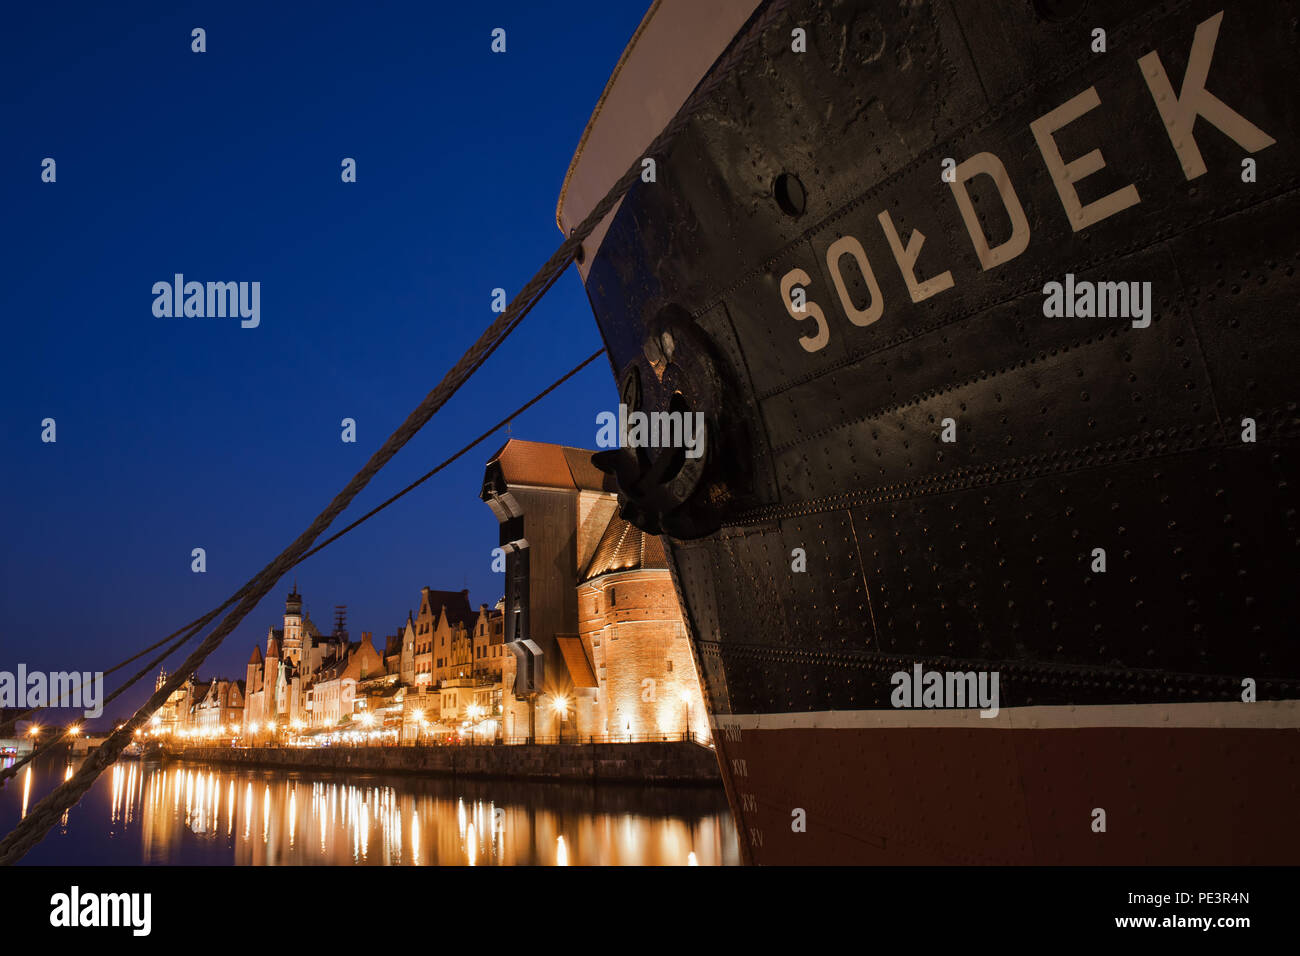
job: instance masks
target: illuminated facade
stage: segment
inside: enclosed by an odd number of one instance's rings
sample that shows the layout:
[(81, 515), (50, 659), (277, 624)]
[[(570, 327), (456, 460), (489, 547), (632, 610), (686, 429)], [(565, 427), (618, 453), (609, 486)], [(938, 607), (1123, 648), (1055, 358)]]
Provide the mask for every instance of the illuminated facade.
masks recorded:
[(232, 734), (242, 725), (244, 713), (243, 681), (233, 681), (222, 679), (215, 679), (208, 683), (206, 694), (193, 706), (191, 726), (199, 731), (200, 735), (213, 736)]
[[(159, 736), (174, 736), (183, 738), (195, 735), (216, 736), (221, 733), (228, 733), (241, 725), (244, 713), (245, 681), (234, 681), (218, 678), (208, 681), (196, 680), (192, 674), (180, 687), (173, 691), (153, 715), (147, 727), (149, 733)], [(156, 679), (155, 690), (160, 689), (168, 678), (164, 669)]]
[(563, 738), (567, 736), (652, 737), (679, 736), (690, 730), (699, 740), (709, 738), (708, 723), (695, 665), (660, 541), (619, 518), (611, 480), (591, 464), (591, 451), (512, 439), (488, 462), (481, 496), (500, 521), (500, 545), (505, 553), (506, 595), (503, 610), (503, 640), (510, 655), (502, 657), (502, 725), (506, 738)]
[(328, 662), (322, 667), (312, 688), (312, 707), (308, 724), (313, 729), (334, 728), (352, 718), (359, 684), (384, 674), (384, 661), (373, 645), (372, 636), (369, 632), (363, 632), (361, 641), (350, 645), (336, 658)]
[(253, 647), (243, 682), (187, 680), (154, 716), (153, 731), (205, 736), (235, 735), (254, 743), (278, 732), (362, 731), (366, 739), (410, 743), (599, 737), (617, 739), (709, 738), (708, 720), (695, 665), (660, 539), (646, 535), (619, 516), (611, 482), (591, 464), (590, 451), (511, 439), (488, 463), (481, 497), (499, 518), (506, 594), (495, 606), (471, 607), (468, 592), (421, 588), (419, 606), (376, 650), (370, 632), (350, 643), (340, 614), (335, 632), (326, 638), (311, 621), (296, 587), (287, 595), (282, 628), (269, 628), (265, 648)]
[(251, 734), (271, 727), (304, 728), (312, 725), (313, 689), (322, 670), (338, 662), (348, 649), (347, 634), (340, 624), (331, 636), (324, 636), (304, 610), (302, 598), (295, 586), (286, 599), (282, 628), (269, 628), (265, 655), (255, 645), (247, 665), (241, 725)]
[(575, 691), (571, 719), (577, 719), (577, 733), (634, 738), (688, 732), (698, 739), (709, 739), (709, 726), (699, 678), (661, 542), (614, 515), (578, 588), (579, 640), (562, 642), (562, 650), (575, 658), (581, 651), (588, 664), (587, 682), (596, 681), (591, 694)]

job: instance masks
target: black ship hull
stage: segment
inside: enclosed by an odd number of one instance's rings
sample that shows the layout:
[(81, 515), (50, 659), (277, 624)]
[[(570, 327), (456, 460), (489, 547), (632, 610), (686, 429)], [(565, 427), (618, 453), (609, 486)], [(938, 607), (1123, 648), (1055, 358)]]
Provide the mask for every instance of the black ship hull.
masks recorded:
[[(664, 538), (712, 712), (722, 767), (749, 861), (760, 863), (1297, 863), (1300, 833), (1291, 820), (1300, 790), (1300, 646), (1293, 632), (1297, 613), (1296, 411), (1298, 186), (1295, 4), (974, 2), (966, 3), (791, 3), (619, 208), (588, 264), (587, 291), (628, 407), (703, 413), (709, 442), (701, 460), (620, 452), (603, 462), (618, 473), (625, 517)], [(930, 672), (998, 678), (996, 708), (899, 689)]]

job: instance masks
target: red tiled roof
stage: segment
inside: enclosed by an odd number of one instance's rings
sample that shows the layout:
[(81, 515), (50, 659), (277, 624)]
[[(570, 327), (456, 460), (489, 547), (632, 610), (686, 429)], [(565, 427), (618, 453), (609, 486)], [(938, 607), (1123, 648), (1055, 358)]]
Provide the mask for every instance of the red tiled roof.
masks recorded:
[(613, 477), (603, 473), (592, 464), (590, 450), (547, 443), (511, 439), (490, 459), (499, 463), (506, 483), (572, 489), (614, 491)]

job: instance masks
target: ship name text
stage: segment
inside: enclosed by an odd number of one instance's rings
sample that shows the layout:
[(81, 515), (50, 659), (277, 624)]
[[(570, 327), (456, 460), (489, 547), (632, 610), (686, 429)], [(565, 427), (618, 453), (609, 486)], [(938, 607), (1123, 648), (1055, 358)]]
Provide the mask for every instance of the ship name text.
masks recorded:
[[(1137, 66), (1186, 181), (1194, 180), (1208, 171), (1192, 129), (1199, 118), (1251, 154), (1274, 144), (1276, 140), (1205, 88), (1223, 15), (1222, 10), (1197, 25), (1180, 91), (1175, 91), (1159, 53), (1154, 50), (1137, 59)], [(1028, 218), (1002, 159), (986, 150), (945, 168), (940, 182), (947, 183), (983, 273), (1019, 257), (1030, 246), (1031, 230)], [(1028, 124), (1033, 138), (1070, 227), (1076, 233), (1142, 202), (1137, 186), (1131, 183), (1086, 202), (1079, 196), (1080, 183), (1107, 167), (1099, 147), (1072, 159), (1063, 158), (1057, 134), (1102, 104), (1095, 84)], [(883, 316), (885, 302), (867, 250), (859, 237), (846, 233), (830, 243), (825, 254), (826, 271), (845, 317), (858, 328), (871, 325)], [(1044, 315), (1132, 318), (1134, 327), (1145, 328), (1150, 324), (1150, 282), (1131, 292), (1128, 283), (1073, 284), (1083, 298), (1077, 301), (1055, 281), (1045, 287)], [(955, 287), (951, 270), (917, 274), (925, 237), (919, 229), (901, 231), (888, 206), (876, 216), (882, 238), (898, 268), (912, 302), (919, 303)], [(798, 266), (783, 273), (779, 284), (785, 310), (807, 332), (797, 340), (804, 350), (813, 354), (827, 347), (831, 329), (823, 307), (809, 296), (813, 276)], [(1010, 236), (994, 245), (985, 231), (967, 186), (979, 175), (990, 179), (1010, 226)], [(863, 281), (858, 303), (850, 293), (843, 270), (846, 257), (852, 259)], [(1091, 311), (1112, 304), (1119, 307), (1121, 294), (1131, 312)]]

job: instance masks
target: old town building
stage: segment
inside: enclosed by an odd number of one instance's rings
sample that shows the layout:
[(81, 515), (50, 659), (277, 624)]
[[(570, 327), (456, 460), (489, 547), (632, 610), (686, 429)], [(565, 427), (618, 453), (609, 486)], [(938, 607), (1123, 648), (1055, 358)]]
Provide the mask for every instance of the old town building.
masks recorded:
[(231, 733), (242, 724), (244, 714), (243, 687), (246, 681), (234, 681), (218, 678), (210, 682), (203, 698), (194, 705), (192, 724), (203, 735), (215, 736)]
[(575, 680), (575, 709), (579, 732), (620, 737), (675, 735), (687, 730), (700, 740), (709, 738), (708, 721), (692, 651), (661, 542), (614, 514), (578, 587), (579, 639), (562, 643), (562, 649), (571, 649), (570, 657), (586, 656), (585, 681)]
[(696, 670), (661, 543), (619, 517), (612, 481), (591, 464), (591, 451), (512, 439), (487, 463), (481, 496), (500, 522), (500, 545), (505, 553), (504, 637), (511, 656), (503, 660), (503, 725), (507, 738), (583, 736), (640, 737), (690, 733), (707, 740), (708, 723)]
[(370, 632), (363, 632), (361, 641), (348, 645), (335, 657), (325, 662), (317, 673), (315, 682), (311, 690), (311, 707), (308, 725), (314, 729), (334, 728), (350, 721), (354, 713), (353, 701), (357, 699), (359, 684), (384, 674), (384, 658), (375, 650)]
[[(192, 675), (171, 693), (150, 719), (150, 730), (162, 734), (191, 735), (195, 734), (215, 736), (224, 733), (234, 733), (242, 725), (245, 681), (232, 681), (220, 678), (204, 682)], [(165, 669), (158, 673), (154, 690), (161, 689), (167, 678)]]
[(612, 481), (591, 464), (591, 452), (577, 448), (511, 439), (487, 462), (481, 495), (499, 521), (499, 552), (505, 595), (493, 606), (471, 606), (468, 592), (421, 587), (418, 608), (377, 649), (370, 631), (350, 642), (341, 605), (333, 634), (326, 636), (313, 624), (295, 584), (287, 598), (281, 627), (268, 628), (265, 648), (254, 646), (242, 681), (186, 681), (153, 717), (153, 732), (240, 737), (249, 742), (315, 735), (353, 741), (426, 742), (676, 738), (686, 734), (707, 741), (708, 721), (695, 665), (660, 538), (646, 535), (619, 516)]
[(325, 666), (338, 660), (348, 646), (347, 636), (341, 622), (332, 635), (324, 636), (304, 610), (302, 599), (295, 586), (286, 599), (282, 628), (268, 628), (265, 656), (255, 645), (246, 668), (242, 726), (252, 735), (276, 727), (305, 727), (311, 725), (310, 689)]

